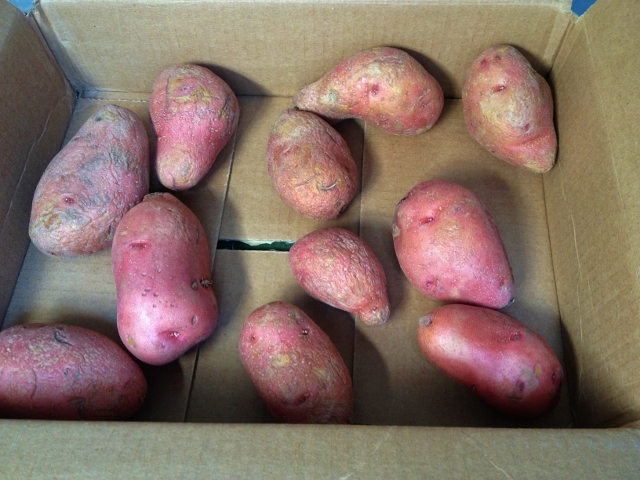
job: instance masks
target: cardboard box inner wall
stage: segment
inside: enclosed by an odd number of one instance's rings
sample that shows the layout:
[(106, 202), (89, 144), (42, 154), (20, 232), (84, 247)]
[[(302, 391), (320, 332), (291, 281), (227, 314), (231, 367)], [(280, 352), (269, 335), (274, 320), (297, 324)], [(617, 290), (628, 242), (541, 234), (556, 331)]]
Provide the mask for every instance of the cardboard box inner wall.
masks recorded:
[[(250, 311), (271, 300), (286, 300), (300, 306), (331, 336), (353, 374), (357, 425), (448, 427), (535, 427), (620, 427), (640, 419), (640, 328), (636, 327), (640, 304), (638, 272), (640, 228), (634, 220), (640, 212), (638, 153), (640, 98), (637, 94), (640, 6), (613, 0), (601, 0), (582, 18), (575, 20), (568, 1), (453, 2), (413, 1), (390, 3), (371, 1), (332, 2), (100, 1), (72, 2), (53, 0), (40, 2), (29, 20), (4, 1), (0, 2), (0, 57), (3, 103), (1, 118), (3, 184), (9, 187), (0, 194), (2, 281), (0, 300), (4, 315), (2, 328), (29, 322), (63, 322), (91, 327), (117, 340), (115, 293), (109, 251), (69, 262), (48, 258), (28, 243), (27, 228), (32, 192), (46, 164), (89, 115), (107, 102), (131, 108), (146, 123), (154, 149), (147, 102), (153, 79), (165, 66), (192, 61), (208, 67), (227, 81), (238, 95), (242, 110), (238, 131), (205, 179), (193, 189), (176, 195), (194, 211), (206, 229), (211, 248), (214, 285), (220, 306), (220, 322), (212, 337), (169, 366), (144, 368), (151, 388), (137, 421), (270, 424), (270, 418), (237, 359), (237, 337)], [(472, 190), (486, 204), (502, 235), (516, 280), (516, 302), (504, 311), (543, 334), (563, 363), (566, 377), (559, 406), (547, 416), (528, 421), (505, 418), (436, 370), (421, 353), (416, 336), (418, 318), (440, 305), (419, 294), (402, 274), (393, 251), (391, 223), (396, 204), (418, 182), (437, 178), (452, 180)], [(278, 114), (291, 105), (291, 95), (351, 54), (380, 44), (402, 48), (412, 54), (441, 82), (447, 98), (443, 114), (432, 130), (417, 137), (393, 137), (361, 121), (347, 120), (337, 125), (360, 168), (361, 189), (346, 213), (333, 222), (314, 222), (291, 211), (277, 198), (266, 171), (266, 140)], [(464, 70), (483, 49), (500, 42), (515, 45), (552, 84), (560, 149), (557, 164), (548, 174), (534, 175), (499, 161), (478, 146), (465, 129), (460, 98)], [(393, 316), (385, 326), (373, 329), (354, 322), (352, 316), (310, 299), (294, 281), (285, 252), (217, 249), (218, 240), (237, 240), (250, 245), (280, 241), (290, 242), (324, 225), (340, 225), (361, 235), (381, 260), (387, 275)], [(458, 429), (426, 429), (455, 437)], [(161, 188), (154, 177), (151, 189)], [(14, 422), (0, 422), (10, 430)]]

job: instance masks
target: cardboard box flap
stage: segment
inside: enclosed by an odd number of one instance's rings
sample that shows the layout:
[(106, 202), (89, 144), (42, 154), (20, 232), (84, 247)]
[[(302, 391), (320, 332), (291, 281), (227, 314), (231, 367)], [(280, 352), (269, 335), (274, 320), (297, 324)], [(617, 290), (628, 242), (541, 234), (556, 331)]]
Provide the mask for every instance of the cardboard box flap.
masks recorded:
[(15, 421), (0, 421), (0, 458), (5, 478), (22, 478), (28, 470), (30, 477), (77, 479), (98, 478), (365, 478), (394, 479), (425, 478), (602, 478), (613, 479), (638, 478), (640, 432), (622, 429), (614, 432), (603, 430), (527, 430), (444, 428), (272, 425), (99, 423)]
[(460, 98), (462, 77), (467, 66), (482, 50), (496, 43), (510, 42), (519, 47), (543, 75), (549, 71), (567, 26), (572, 19), (569, 0), (550, 0), (470, 1), (414, 0), (399, 2), (376, 2), (361, 0), (319, 2), (274, 0), (265, 2), (183, 1), (152, 0), (144, 2), (43, 0), (36, 8), (35, 16), (66, 74), (76, 89), (93, 91), (97, 89), (127, 92), (148, 92), (157, 74), (171, 64), (194, 62), (207, 66), (229, 83), (238, 95), (291, 96), (304, 85), (315, 80), (345, 58), (365, 49), (381, 45), (397, 46), (413, 54), (440, 82), (447, 97)]
[(556, 100), (557, 127), (560, 138), (558, 164), (545, 178), (549, 226), (560, 309), (565, 333), (565, 347), (572, 391), (572, 406), (578, 424), (584, 426), (619, 426), (640, 419), (640, 358), (637, 354), (640, 343), (640, 276), (640, 225), (637, 220), (640, 215), (640, 171), (637, 166), (640, 155), (640, 96), (638, 92), (640, 69), (640, 3), (609, 0), (600, 0), (579, 20), (568, 36), (551, 74)]
[(72, 111), (75, 96), (33, 24), (22, 13), (9, 3), (0, 1), (0, 72), (0, 106), (0, 164), (3, 186), (0, 190), (0, 256), (2, 263), (0, 270), (0, 318), (4, 317), (29, 241), (28, 230), (29, 216), (33, 192), (43, 170), (59, 148)]

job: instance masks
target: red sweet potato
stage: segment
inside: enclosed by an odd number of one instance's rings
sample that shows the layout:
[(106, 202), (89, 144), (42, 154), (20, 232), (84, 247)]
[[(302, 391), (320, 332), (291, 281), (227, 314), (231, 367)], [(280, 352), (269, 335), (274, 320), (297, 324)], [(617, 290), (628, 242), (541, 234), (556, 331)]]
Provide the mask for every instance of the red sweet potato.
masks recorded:
[(151, 120), (158, 138), (155, 165), (159, 179), (165, 187), (175, 190), (182, 190), (190, 188), (198, 183), (211, 168), (220, 152), (232, 137), (237, 127), (240, 111), (237, 99), (233, 91), (222, 79), (206, 68), (190, 64), (169, 67), (160, 73), (154, 83), (149, 104)]
[(441, 86), (416, 60), (404, 51), (389, 47), (377, 47), (357, 54), (345, 60), (320, 79), (300, 90), (294, 97), (293, 102), (297, 108), (313, 112), (327, 119), (340, 120), (353, 117), (360, 118), (375, 125), (386, 132), (399, 135), (414, 135), (422, 133), (430, 129), (440, 116), (444, 103), (444, 96)]
[(309, 295), (334, 307), (353, 313), (364, 323), (370, 325), (383, 325), (389, 317), (390, 312), (385, 273), (381, 264), (371, 249), (360, 237), (345, 229), (337, 227), (329, 227), (317, 230), (306, 235), (294, 243), (289, 252), (289, 260), (292, 271), (298, 282)]
[(267, 149), (267, 164), (270, 177), (275, 190), (286, 205), (304, 215), (316, 220), (330, 220), (336, 218), (348, 205), (356, 194), (358, 186), (358, 173), (356, 164), (344, 139), (329, 124), (313, 113), (287, 109), (279, 116), (269, 137)]
[(497, 227), (486, 209), (473, 193), (458, 184), (441, 180), (420, 183), (414, 187), (396, 208), (392, 230), (395, 251), (401, 268), (412, 284), (426, 296), (443, 302), (468, 303), (494, 308), (502, 308), (514, 299), (514, 282), (508, 258)]
[(497, 45), (486, 50), (471, 64), (465, 75), (462, 92), (462, 99), (465, 121), (470, 134), (486, 149), (499, 158), (519, 167), (538, 173), (543, 173), (551, 169), (555, 162), (557, 150), (557, 140), (553, 118), (554, 105), (550, 88), (544, 78), (535, 71), (523, 55), (514, 47), (507, 45)]
[(143, 403), (147, 390), (147, 383), (141, 369), (125, 351), (109, 338), (85, 328), (60, 324), (31, 324), (12, 327), (0, 332), (0, 416), (14, 418), (69, 420), (125, 420), (135, 413)]
[(42, 176), (35, 191), (32, 205), (29, 229), (30, 238), (38, 249), (49, 255), (61, 258), (74, 258), (88, 255), (110, 247), (117, 224), (126, 212), (140, 201), (149, 190), (149, 141), (144, 125), (131, 110), (113, 105), (106, 105), (88, 119), (74, 136), (51, 161)]
[(353, 419), (353, 392), (350, 374), (341, 356), (327, 335), (301, 310), (293, 305), (282, 302), (273, 302), (256, 309), (247, 319), (239, 337), (239, 355), (243, 366), (274, 419), (283, 423), (351, 423)]
[(177, 359), (189, 349), (211, 335), (216, 325), (218, 317), (218, 308), (210, 277), (210, 257), (207, 239), (201, 224), (191, 210), (169, 193), (148, 194), (141, 203), (127, 213), (117, 228), (112, 248), (112, 266), (116, 284), (117, 304), (117, 326), (122, 341), (132, 354), (144, 362), (155, 365), (162, 365)]
[(437, 368), (471, 390), (497, 409), (510, 415), (522, 417), (535, 417), (551, 411), (559, 401), (563, 372), (560, 362), (551, 348), (541, 335), (511, 317), (487, 308), (458, 304), (452, 304), (438, 308), (419, 320), (418, 337), (420, 346), (427, 357)]

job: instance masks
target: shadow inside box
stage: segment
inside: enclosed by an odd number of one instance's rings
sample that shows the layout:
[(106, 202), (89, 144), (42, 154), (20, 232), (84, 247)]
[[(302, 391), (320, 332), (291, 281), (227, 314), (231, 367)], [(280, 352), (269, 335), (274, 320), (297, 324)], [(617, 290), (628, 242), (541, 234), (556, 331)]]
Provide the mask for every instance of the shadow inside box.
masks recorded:
[(437, 63), (431, 58), (414, 50), (401, 48), (407, 53), (419, 62), (427, 71), (431, 75), (436, 79), (442, 88), (445, 98), (455, 98), (454, 94), (455, 90), (454, 83), (450, 76), (444, 70), (443, 66)]

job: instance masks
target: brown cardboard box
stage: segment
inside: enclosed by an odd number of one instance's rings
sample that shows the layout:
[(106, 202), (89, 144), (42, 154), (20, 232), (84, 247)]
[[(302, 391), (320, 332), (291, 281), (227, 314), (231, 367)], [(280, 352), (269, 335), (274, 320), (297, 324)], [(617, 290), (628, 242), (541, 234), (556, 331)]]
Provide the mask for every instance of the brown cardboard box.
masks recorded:
[[(132, 422), (101, 423), (0, 420), (0, 478), (282, 478), (640, 478), (640, 432), (630, 427), (640, 420), (640, 192), (640, 52), (640, 1), (600, 0), (579, 20), (570, 13), (570, 0), (404, 0), (291, 1), (41, 0), (28, 17), (0, 0), (0, 260), (0, 309), (3, 329), (19, 323), (60, 321), (91, 327), (117, 340), (115, 298), (109, 251), (71, 262), (47, 258), (30, 245), (27, 230), (32, 195), (40, 175), (58, 149), (100, 105), (111, 102), (131, 108), (145, 121), (155, 147), (146, 104), (154, 77), (169, 64), (200, 62), (224, 78), (239, 96), (242, 112), (238, 131), (205, 179), (192, 190), (178, 194), (204, 224), (212, 249), (214, 286), (220, 305), (220, 322), (212, 337), (171, 365), (144, 368), (151, 387), (145, 405)], [(338, 125), (360, 167), (362, 189), (345, 214), (333, 222), (360, 234), (380, 258), (387, 273), (393, 314), (386, 326), (371, 329), (355, 323), (351, 316), (310, 299), (294, 281), (284, 251), (226, 249), (228, 239), (254, 245), (293, 241), (325, 223), (308, 220), (286, 208), (275, 194), (266, 172), (265, 147), (270, 129), (295, 92), (353, 53), (378, 45), (394, 45), (414, 55), (442, 84), (447, 99), (441, 119), (431, 131), (417, 137), (392, 137), (360, 121), (345, 121)], [(481, 198), (496, 221), (512, 264), (518, 297), (505, 311), (543, 334), (564, 363), (566, 380), (560, 404), (552, 413), (530, 422), (505, 418), (434, 369), (421, 353), (416, 339), (417, 318), (439, 305), (421, 296), (406, 280), (395, 259), (390, 232), (395, 205), (414, 184), (435, 177), (460, 182)], [(301, 307), (328, 332), (354, 374), (356, 426), (301, 426), (273, 424), (237, 358), (237, 336), (244, 320), (253, 309), (271, 300), (286, 300)], [(484, 48), (497, 43), (513, 43), (552, 84), (560, 149), (556, 167), (544, 175), (530, 174), (493, 158), (473, 141), (464, 127), (460, 97), (464, 69)]]

